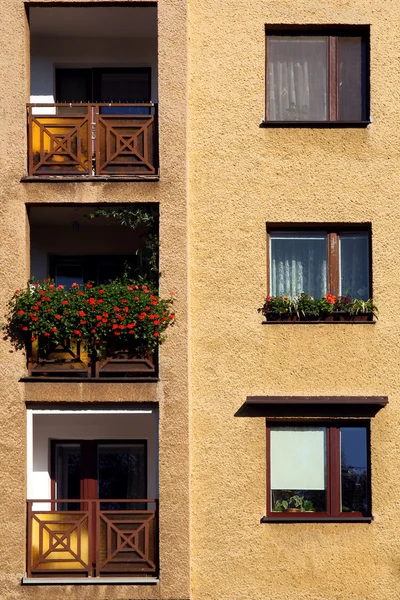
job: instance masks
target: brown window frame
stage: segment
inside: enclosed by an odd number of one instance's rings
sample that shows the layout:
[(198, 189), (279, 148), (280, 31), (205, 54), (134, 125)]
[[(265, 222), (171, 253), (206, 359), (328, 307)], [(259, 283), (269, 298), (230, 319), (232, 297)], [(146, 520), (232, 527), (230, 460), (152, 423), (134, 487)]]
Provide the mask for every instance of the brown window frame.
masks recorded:
[[(273, 25), (267, 24), (265, 27), (266, 41), (265, 64), (265, 120), (261, 123), (261, 127), (308, 127), (312, 126), (323, 127), (366, 127), (370, 122), (370, 25), (328, 25), (324, 26), (318, 25)], [(299, 121), (292, 121), (288, 120), (278, 121), (269, 120), (268, 67), (269, 37), (274, 35), (291, 37), (312, 36), (323, 36), (328, 37), (327, 66), (328, 106), (328, 115), (326, 120), (322, 121), (309, 120)], [(365, 114), (362, 120), (339, 120), (339, 108), (340, 104), (339, 95), (340, 91), (338, 82), (339, 52), (338, 37), (361, 37), (365, 45), (365, 91)]]
[(369, 235), (369, 298), (373, 298), (372, 259), (372, 235), (371, 224), (343, 224), (339, 223), (335, 224), (317, 223), (306, 224), (296, 223), (287, 223), (271, 224), (267, 223), (267, 295), (270, 295), (270, 233), (282, 232), (283, 233), (303, 233), (315, 231), (323, 232), (327, 234), (328, 281), (328, 288), (326, 293), (338, 295), (340, 288), (340, 273), (339, 242), (340, 234), (345, 233), (357, 233), (364, 232)]
[[(333, 421), (313, 420), (266, 420), (266, 515), (261, 522), (286, 521), (350, 521), (372, 521), (371, 500), (372, 495), (371, 482), (371, 433), (369, 420), (337, 420)], [(303, 427), (310, 426), (326, 427), (326, 459), (327, 463), (326, 474), (327, 512), (301, 513), (271, 511), (270, 461), (271, 457), (270, 446), (270, 431), (273, 426)], [(368, 509), (366, 513), (358, 512), (341, 512), (340, 508), (341, 498), (340, 440), (340, 427), (353, 427), (358, 426), (367, 428), (367, 495)]]

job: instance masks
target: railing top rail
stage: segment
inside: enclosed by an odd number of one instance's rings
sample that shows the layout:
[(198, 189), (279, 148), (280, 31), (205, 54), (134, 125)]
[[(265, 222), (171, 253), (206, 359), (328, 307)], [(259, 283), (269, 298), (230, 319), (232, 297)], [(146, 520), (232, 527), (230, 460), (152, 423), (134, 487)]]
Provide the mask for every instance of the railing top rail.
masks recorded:
[(148, 102), (149, 103), (143, 102), (130, 103), (126, 102), (94, 102), (90, 103), (76, 102), (66, 102), (62, 103), (27, 103), (27, 108), (36, 108), (47, 107), (51, 108), (56, 107), (88, 107), (92, 106), (107, 107), (155, 107), (158, 103)]
[(135, 498), (125, 499), (88, 499), (84, 498), (78, 499), (50, 498), (46, 499), (30, 499), (26, 500), (26, 504), (33, 503), (74, 503), (72, 502), (81, 503), (93, 502), (100, 503), (112, 503), (116, 502), (137, 503), (157, 503), (158, 499), (153, 498), (147, 499), (139, 499)]

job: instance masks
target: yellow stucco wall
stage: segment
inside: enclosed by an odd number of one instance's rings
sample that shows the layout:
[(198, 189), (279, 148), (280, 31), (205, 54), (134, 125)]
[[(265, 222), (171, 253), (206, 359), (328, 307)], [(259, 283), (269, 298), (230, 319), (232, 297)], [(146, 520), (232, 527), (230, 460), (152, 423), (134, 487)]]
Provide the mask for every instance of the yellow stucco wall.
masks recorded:
[[(398, 68), (400, 13), (398, 3), (389, 1), (371, 2), (334, 0), (330, 2), (209, 0), (190, 2), (190, 108), (189, 131), (190, 184), (191, 396), (192, 589), (195, 600), (393, 600), (400, 597), (399, 477), (400, 463), (398, 432), (400, 417), (400, 395), (398, 389), (399, 349), (399, 140), (398, 120), (400, 72)], [(234, 417), (248, 395), (382, 395), (389, 396), (389, 405), (372, 420), (372, 504), (375, 521), (371, 524), (260, 524), (266, 501), (265, 419)], [(372, 222), (374, 297), (381, 313), (377, 325), (300, 325), (262, 326), (257, 310), (266, 294), (266, 222)], [(265, 23), (274, 24), (371, 24), (371, 111), (373, 123), (366, 129), (260, 129), (259, 124), (264, 115), (265, 77)]]

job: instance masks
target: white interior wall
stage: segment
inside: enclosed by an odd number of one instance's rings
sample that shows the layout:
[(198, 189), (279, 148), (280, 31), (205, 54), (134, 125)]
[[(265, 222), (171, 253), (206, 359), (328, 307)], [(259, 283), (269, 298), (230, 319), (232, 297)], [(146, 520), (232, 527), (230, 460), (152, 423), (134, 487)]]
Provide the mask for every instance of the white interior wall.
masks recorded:
[(145, 39), (89, 37), (57, 37), (31, 36), (31, 103), (55, 103), (55, 68), (102, 67), (152, 67), (152, 81), (151, 98), (152, 102), (158, 102), (157, 53), (157, 40), (152, 38)]
[[(46, 499), (51, 498), (50, 455), (50, 440), (99, 440), (104, 439), (121, 440), (147, 440), (148, 498), (158, 498), (158, 411), (154, 409), (146, 409), (141, 412), (126, 411), (115, 413), (111, 411), (96, 412), (90, 411), (66, 411), (60, 410), (41, 412), (28, 410), (28, 426), (27, 439), (30, 446), (27, 450), (28, 460), (28, 479), (27, 483), (28, 499)], [(44, 509), (43, 504), (39, 507)]]

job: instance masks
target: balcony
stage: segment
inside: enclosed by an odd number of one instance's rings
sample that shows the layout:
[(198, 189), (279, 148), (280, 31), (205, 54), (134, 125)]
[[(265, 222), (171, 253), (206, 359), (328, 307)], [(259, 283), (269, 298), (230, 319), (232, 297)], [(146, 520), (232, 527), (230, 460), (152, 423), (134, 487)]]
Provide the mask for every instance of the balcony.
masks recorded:
[(58, 103), (60, 104), (28, 104), (28, 174), (29, 178), (76, 179), (119, 178), (158, 179), (157, 105), (152, 103), (120, 104), (116, 103), (99, 104)]
[(27, 502), (27, 561), (25, 582), (29, 584), (54, 583), (110, 583), (127, 582), (154, 583), (158, 575), (159, 559), (158, 510), (159, 485), (158, 410), (156, 406), (124, 403), (76, 405), (71, 397), (71, 404), (62, 406), (58, 403), (28, 409), (27, 469)]
[(27, 578), (42, 577), (79, 577), (156, 577), (158, 573), (158, 503), (156, 499), (121, 499), (93, 500), (87, 499), (69, 500), (27, 500)]
[(26, 181), (67, 181), (142, 180), (153, 181), (158, 179), (158, 90), (157, 7), (148, 5), (51, 5), (29, 6), (30, 48), (30, 103), (28, 107), (28, 164)]

